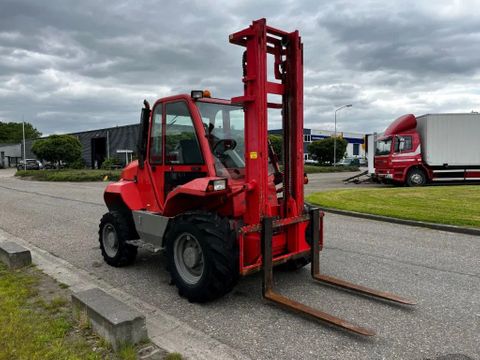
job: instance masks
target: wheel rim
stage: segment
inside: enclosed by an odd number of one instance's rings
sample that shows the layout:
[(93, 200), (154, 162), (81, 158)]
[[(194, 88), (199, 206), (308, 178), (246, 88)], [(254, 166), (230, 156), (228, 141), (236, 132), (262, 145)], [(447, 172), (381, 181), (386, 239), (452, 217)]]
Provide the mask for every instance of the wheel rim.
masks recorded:
[(184, 233), (177, 237), (174, 243), (174, 260), (176, 269), (181, 278), (187, 283), (193, 285), (199, 282), (204, 270), (204, 258), (201, 246), (197, 239), (191, 233)]
[(118, 252), (119, 245), (118, 238), (116, 231), (113, 225), (111, 224), (106, 224), (103, 229), (102, 237), (104, 249), (107, 255), (112, 258), (116, 256)]
[(418, 185), (423, 183), (423, 176), (421, 174), (415, 173), (411, 175), (411, 182)]

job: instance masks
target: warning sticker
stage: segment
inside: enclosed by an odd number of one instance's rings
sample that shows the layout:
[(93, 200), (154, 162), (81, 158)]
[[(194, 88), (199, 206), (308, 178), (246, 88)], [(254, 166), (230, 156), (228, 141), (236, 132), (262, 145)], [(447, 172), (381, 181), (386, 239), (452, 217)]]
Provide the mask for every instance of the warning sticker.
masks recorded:
[(250, 152), (250, 159), (257, 159), (258, 157), (258, 156), (257, 152)]

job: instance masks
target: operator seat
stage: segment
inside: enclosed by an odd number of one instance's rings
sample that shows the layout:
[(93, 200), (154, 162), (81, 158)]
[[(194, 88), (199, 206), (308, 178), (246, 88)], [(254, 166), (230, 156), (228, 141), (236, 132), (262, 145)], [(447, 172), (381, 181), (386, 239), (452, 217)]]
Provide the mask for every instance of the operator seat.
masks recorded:
[(180, 140), (180, 163), (187, 165), (194, 164), (202, 164), (204, 163), (203, 159), (198, 143), (196, 139), (188, 139), (184, 140)]

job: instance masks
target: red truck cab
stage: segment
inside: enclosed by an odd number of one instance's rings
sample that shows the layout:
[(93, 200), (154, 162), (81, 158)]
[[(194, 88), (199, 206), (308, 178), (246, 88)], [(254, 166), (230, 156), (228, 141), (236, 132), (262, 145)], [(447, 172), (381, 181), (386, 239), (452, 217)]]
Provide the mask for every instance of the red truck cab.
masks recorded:
[(388, 127), (383, 135), (376, 140), (375, 158), (375, 175), (377, 179), (383, 182), (391, 182), (399, 184), (407, 184), (410, 186), (420, 186), (425, 184), (431, 177), (430, 170), (423, 164), (422, 157), (420, 136), (416, 129), (417, 125), (416, 117), (412, 114), (408, 114), (398, 118)]

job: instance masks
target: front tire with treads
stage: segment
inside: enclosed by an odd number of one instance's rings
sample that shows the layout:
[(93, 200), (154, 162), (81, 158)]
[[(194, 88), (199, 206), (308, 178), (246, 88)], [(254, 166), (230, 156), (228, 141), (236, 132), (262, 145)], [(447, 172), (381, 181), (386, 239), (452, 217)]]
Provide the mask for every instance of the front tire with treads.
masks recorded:
[(235, 233), (231, 230), (229, 220), (213, 213), (201, 212), (194, 212), (181, 215), (174, 219), (166, 238), (166, 245), (168, 268), (174, 283), (178, 289), (180, 295), (185, 297), (192, 302), (204, 302), (216, 299), (231, 291), (238, 280), (239, 275), (238, 266), (238, 252), (236, 246)]
[(132, 264), (135, 260), (137, 253), (137, 247), (125, 243), (129, 240), (137, 238), (132, 218), (130, 214), (119, 211), (111, 211), (103, 215), (99, 227), (99, 236), (100, 248), (104, 259), (110, 266), (120, 267)]

